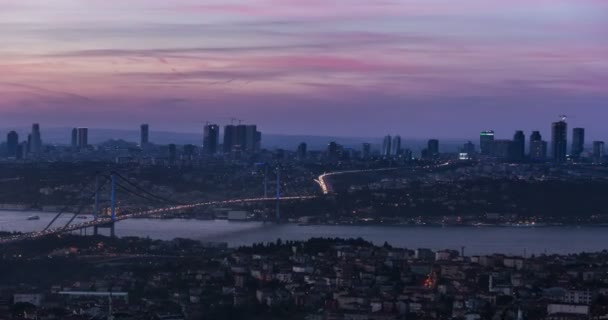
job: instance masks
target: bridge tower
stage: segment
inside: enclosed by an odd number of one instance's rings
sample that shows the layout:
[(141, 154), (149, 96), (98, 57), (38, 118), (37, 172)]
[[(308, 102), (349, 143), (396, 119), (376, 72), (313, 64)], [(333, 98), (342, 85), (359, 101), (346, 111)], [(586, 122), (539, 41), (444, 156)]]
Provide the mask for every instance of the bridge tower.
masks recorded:
[(268, 198), (268, 164), (265, 164), (264, 173), (264, 198)]
[[(111, 221), (106, 224), (94, 227), (94, 234), (97, 235), (99, 228), (106, 228), (110, 229), (110, 233), (111, 237), (115, 237), (116, 208), (116, 186), (115, 175), (113, 172), (110, 177), (111, 186), (110, 195), (110, 203)], [(99, 197), (100, 191), (99, 186), (98, 179), (96, 176), (96, 187), (94, 215), (95, 220), (99, 220)]]
[(116, 210), (115, 212), (116, 198), (115, 180), (115, 176), (113, 173), (111, 176), (111, 219), (113, 223), (116, 221)]
[(280, 199), (281, 195), (280, 178), (280, 166), (277, 166), (276, 171), (276, 222), (280, 224), (281, 219), (280, 212)]
[[(98, 220), (99, 214), (99, 207), (100, 193), (99, 176), (99, 172), (96, 172), (95, 179), (95, 190), (94, 207), (94, 211), (93, 215), (95, 221)], [(94, 228), (94, 235), (98, 235), (98, 226), (96, 225), (92, 228)]]

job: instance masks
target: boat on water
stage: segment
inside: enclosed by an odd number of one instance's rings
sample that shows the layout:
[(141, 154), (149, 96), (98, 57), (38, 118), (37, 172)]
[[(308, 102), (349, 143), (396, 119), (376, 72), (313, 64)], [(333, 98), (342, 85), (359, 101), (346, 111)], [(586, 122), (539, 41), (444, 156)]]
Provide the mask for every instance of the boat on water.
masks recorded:
[(472, 224), (472, 226), (477, 227), (494, 227), (497, 225), (488, 223), (484, 223), (478, 222), (480, 223), (476, 223)]
[(26, 219), (30, 221), (35, 220), (39, 220), (40, 218), (39, 216), (36, 215), (30, 216)]

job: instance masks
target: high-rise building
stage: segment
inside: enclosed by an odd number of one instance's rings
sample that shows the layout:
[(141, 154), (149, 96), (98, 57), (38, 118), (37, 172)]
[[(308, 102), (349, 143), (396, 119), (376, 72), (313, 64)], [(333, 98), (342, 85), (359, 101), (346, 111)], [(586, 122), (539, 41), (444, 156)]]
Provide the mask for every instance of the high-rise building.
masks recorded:
[(327, 155), (328, 153), (328, 158), (329, 158), (332, 160), (337, 160), (339, 157), (339, 153), (340, 145), (338, 144), (334, 141), (333, 141), (328, 144)]
[(494, 140), (493, 151), (493, 156), (505, 160), (511, 160), (513, 156), (514, 144), (515, 143), (511, 140), (503, 139), (496, 139), (498, 140)]
[(261, 132), (258, 131), (256, 125), (243, 125), (241, 124), (237, 126), (231, 125), (225, 126), (224, 135), (224, 152), (238, 151), (255, 152), (259, 151), (261, 148)]
[(585, 137), (585, 129), (583, 128), (574, 128), (573, 131), (573, 136), (571, 152), (571, 156), (574, 158), (579, 158), (583, 152), (584, 151)]
[(385, 156), (390, 156), (392, 147), (392, 138), (390, 135), (386, 135), (383, 140), (382, 155)]
[(195, 145), (191, 144), (185, 144), (183, 148), (183, 155), (186, 161), (187, 160), (193, 160), (196, 153), (197, 148)]
[(19, 137), (16, 131), (10, 131), (7, 135), (7, 149), (8, 157), (17, 157), (17, 154), (19, 142)]
[(227, 125), (224, 127), (223, 148), (224, 153), (228, 153), (232, 152), (233, 149), (236, 144), (237, 138), (236, 126), (234, 125)]
[(525, 135), (522, 130), (518, 130), (514, 135), (513, 142), (513, 148), (511, 158), (511, 160), (517, 161), (521, 161), (524, 160), (525, 156)]
[(542, 141), (542, 136), (540, 132), (538, 131), (533, 131), (531, 135), (530, 134), (529, 146), (529, 150), (530, 156), (533, 152), (531, 151), (533, 150), (532, 146), (533, 142), (538, 141)]
[(18, 132), (12, 131), (6, 135), (6, 145), (7, 155), (12, 158), (13, 157), (17, 157), (17, 147), (19, 144), (19, 134), (16, 133)]
[(473, 156), (475, 153), (475, 145), (470, 141), (469, 141), (463, 145), (463, 147), (462, 152), (467, 154), (469, 158)]
[(545, 161), (547, 157), (547, 142), (539, 139), (538, 140), (534, 140), (530, 142), (530, 157), (532, 160), (539, 161)]
[(429, 141), (428, 139), (427, 147), (428, 157), (434, 158), (438, 156), (439, 154), (439, 141), (436, 139), (430, 139)]
[(28, 151), (28, 146), (27, 142), (24, 141), (19, 144), (17, 148), (16, 157), (17, 160), (25, 159), (27, 157)]
[(169, 159), (170, 163), (174, 163), (176, 161), (177, 157), (177, 146), (174, 144), (169, 144), (168, 148), (169, 154)]
[(81, 127), (77, 129), (78, 133), (78, 148), (82, 150), (86, 149), (88, 146), (88, 128), (82, 127)]
[(71, 146), (72, 150), (77, 150), (78, 148), (78, 130), (77, 128), (73, 128), (71, 132)]
[(367, 159), (371, 157), (371, 144), (369, 143), (363, 143), (362, 146), (362, 157), (363, 159)]
[(603, 141), (594, 141), (593, 144), (593, 161), (596, 163), (602, 163), (605, 155), (605, 145)]
[(495, 134), (494, 131), (488, 130), (490, 131), (482, 131), (480, 134), (480, 150), (482, 155), (484, 155), (489, 156), (493, 154), (494, 138)]
[(304, 142), (303, 142), (299, 144), (297, 150), (297, 155), (298, 159), (302, 160), (307, 158), (307, 144)]
[(401, 137), (398, 135), (397, 135), (393, 137), (391, 145), (391, 154), (395, 156), (399, 155), (401, 152)]
[(149, 125), (147, 124), (142, 124), (140, 127), (140, 146), (141, 148), (145, 148), (149, 143)]
[(32, 144), (32, 133), (28, 134), (27, 141), (25, 141), (25, 147), (24, 151), (26, 154), (30, 154), (32, 152), (31, 148)]
[(408, 161), (413, 159), (413, 153), (411, 149), (404, 149), (403, 152), (403, 159)]
[(218, 125), (214, 124), (208, 124), (204, 126), (203, 143), (203, 152), (208, 155), (212, 155), (217, 153), (219, 144), (220, 129)]
[(261, 146), (261, 133), (257, 129), (257, 125), (245, 125), (245, 135), (244, 140), (242, 144), (245, 151), (254, 153), (259, 151)]
[(564, 117), (561, 120), (552, 124), (552, 155), (553, 161), (558, 163), (562, 163), (566, 161), (567, 151), (567, 124)]
[(42, 144), (40, 128), (39, 124), (36, 123), (32, 125), (31, 139), (30, 148), (30, 152), (34, 154), (40, 154), (42, 151)]
[(547, 152), (547, 142), (542, 140), (542, 134), (538, 131), (533, 131), (530, 137), (529, 148), (529, 153), (531, 160), (542, 161), (546, 160)]

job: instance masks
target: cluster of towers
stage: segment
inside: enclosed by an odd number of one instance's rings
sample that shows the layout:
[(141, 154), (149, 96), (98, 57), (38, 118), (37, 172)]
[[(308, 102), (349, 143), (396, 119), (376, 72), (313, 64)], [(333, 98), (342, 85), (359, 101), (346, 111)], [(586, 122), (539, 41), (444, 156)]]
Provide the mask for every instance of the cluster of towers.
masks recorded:
[(71, 134), (71, 146), (72, 150), (83, 150), (87, 148), (88, 148), (89, 144), (88, 143), (88, 128), (82, 127), (78, 127), (80, 128), (73, 128)]
[[(563, 163), (570, 159), (579, 160), (585, 151), (585, 128), (574, 128), (572, 131), (572, 141), (569, 155), (568, 152), (568, 127), (565, 116), (558, 121), (551, 124), (551, 134), (550, 151), (549, 148), (549, 143), (543, 139), (540, 131), (533, 131), (530, 137), (528, 147), (528, 157), (532, 160), (543, 161), (549, 158), (554, 162), (559, 163)], [(516, 131), (512, 140), (496, 140), (494, 131), (482, 131), (480, 135), (480, 153), (485, 156), (489, 156), (518, 161), (526, 158), (525, 135), (523, 131)], [(596, 162), (600, 162), (604, 156), (604, 141), (593, 141), (592, 159)]]
[(7, 135), (7, 147), (8, 157), (19, 159), (24, 158), (31, 154), (34, 155), (39, 155), (42, 151), (42, 141), (40, 128), (39, 124), (36, 123), (32, 125), (31, 131), (28, 135), (27, 140), (19, 142), (19, 134), (15, 131), (10, 131)]
[(400, 155), (402, 151), (401, 146), (401, 137), (398, 135), (392, 137), (388, 135), (384, 137), (384, 138), (381, 152), (382, 156), (396, 156)]
[(220, 146), (220, 127), (216, 124), (208, 124), (204, 126), (203, 149), (203, 153), (210, 155), (220, 152), (226, 153), (239, 152), (255, 153), (261, 149), (261, 132), (257, 130), (257, 126), (240, 124), (236, 125), (232, 124), (224, 126), (223, 139), (223, 144)]

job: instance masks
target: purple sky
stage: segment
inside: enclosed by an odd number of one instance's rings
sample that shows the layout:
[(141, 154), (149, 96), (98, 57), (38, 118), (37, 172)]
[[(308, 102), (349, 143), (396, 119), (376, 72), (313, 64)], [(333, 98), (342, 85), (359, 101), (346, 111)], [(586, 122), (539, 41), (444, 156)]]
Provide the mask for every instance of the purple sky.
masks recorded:
[(510, 137), (515, 129), (547, 131), (559, 114), (571, 115), (570, 125), (587, 127), (589, 139), (608, 140), (608, 0), (205, 0), (0, 0), (0, 127), (16, 127), (38, 122), (47, 127), (80, 126), (115, 128), (136, 128), (140, 122), (149, 122), (154, 129), (198, 132), (205, 120), (225, 124), (232, 116), (259, 125), (264, 132), (298, 134), (373, 136), (398, 133), (405, 137), (472, 137), (485, 128), (496, 130), (499, 137)]

